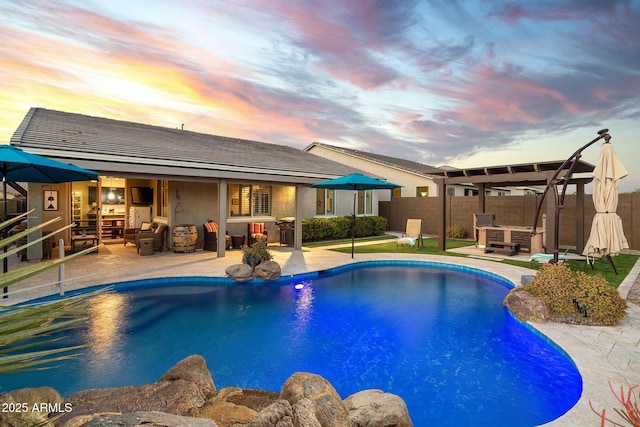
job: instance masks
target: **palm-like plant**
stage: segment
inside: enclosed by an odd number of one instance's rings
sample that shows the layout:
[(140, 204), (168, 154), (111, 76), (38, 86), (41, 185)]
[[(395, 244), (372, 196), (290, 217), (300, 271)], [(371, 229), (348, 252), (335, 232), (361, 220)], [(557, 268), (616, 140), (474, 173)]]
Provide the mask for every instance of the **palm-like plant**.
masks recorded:
[[(81, 346), (61, 347), (55, 348), (55, 340), (50, 336), (54, 333), (70, 329), (86, 319), (88, 296), (84, 295), (36, 305), (0, 307), (0, 374), (43, 368), (48, 364), (72, 357), (72, 352)], [(2, 274), (0, 278), (0, 287), (5, 287), (59, 265), (96, 249), (92, 247), (62, 258), (45, 261)], [(33, 232), (61, 219), (57, 218), (0, 240), (0, 251)], [(55, 234), (72, 226), (68, 225), (26, 244), (0, 254), (0, 260), (12, 255)], [(10, 227), (31, 213), (33, 210), (0, 224), (0, 231)], [(34, 350), (44, 345), (50, 348), (46, 350)]]

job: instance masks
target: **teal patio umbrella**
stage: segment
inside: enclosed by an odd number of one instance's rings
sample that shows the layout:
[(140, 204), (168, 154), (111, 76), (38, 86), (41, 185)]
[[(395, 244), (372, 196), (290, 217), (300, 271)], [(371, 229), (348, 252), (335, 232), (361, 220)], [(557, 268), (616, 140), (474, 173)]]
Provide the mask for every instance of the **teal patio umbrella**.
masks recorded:
[[(87, 170), (71, 164), (67, 164), (60, 162), (38, 155), (26, 152), (12, 145), (0, 145), (0, 169), (3, 185), (4, 220), (8, 219), (6, 198), (7, 192), (7, 182), (63, 183), (64, 182), (98, 180), (98, 173), (93, 171)], [(7, 272), (7, 260), (5, 257), (3, 271)]]
[(354, 257), (355, 235), (356, 201), (357, 199), (357, 192), (363, 190), (387, 189), (392, 190), (403, 186), (385, 181), (357, 173), (353, 173), (345, 176), (316, 183), (311, 186), (313, 188), (318, 188), (340, 190), (352, 190), (354, 193), (352, 221), (352, 258)]

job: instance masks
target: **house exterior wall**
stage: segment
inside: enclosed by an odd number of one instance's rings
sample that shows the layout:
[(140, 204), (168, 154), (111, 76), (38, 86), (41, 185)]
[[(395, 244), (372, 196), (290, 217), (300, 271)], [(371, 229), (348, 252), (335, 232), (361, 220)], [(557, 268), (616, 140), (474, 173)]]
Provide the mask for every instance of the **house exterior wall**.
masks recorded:
[[(303, 207), (302, 218), (348, 216), (353, 214), (354, 195), (352, 190), (335, 190), (334, 196), (335, 212), (333, 215), (316, 215), (316, 188), (303, 188), (301, 192), (302, 202)], [(371, 215), (375, 216), (378, 215), (379, 205), (379, 196), (385, 192), (389, 194), (391, 190), (374, 190), (372, 193), (372, 211)]]
[[(429, 187), (429, 196), (433, 197), (437, 196), (437, 185), (432, 179), (416, 174), (411, 173), (397, 168), (363, 159), (343, 153), (337, 152), (321, 146), (315, 145), (307, 151), (310, 153), (365, 171), (388, 180), (396, 184), (402, 185), (401, 192), (401, 197), (416, 197), (416, 187)], [(381, 191), (379, 194), (379, 201), (388, 201), (391, 197), (389, 191)]]
[[(390, 201), (380, 203), (380, 215), (388, 218), (388, 230), (405, 231), (407, 218), (422, 218), (422, 232), (431, 235), (437, 235), (438, 219), (441, 215), (437, 198), (413, 198), (394, 198)], [(538, 203), (542, 196), (538, 195), (523, 195), (525, 196), (495, 197), (485, 197), (485, 212), (495, 213), (496, 217), (495, 223), (501, 225), (532, 226)], [(640, 250), (640, 192), (620, 194), (617, 212), (622, 220), (624, 232), (631, 249)], [(467, 236), (473, 239), (473, 213), (480, 212), (478, 196), (470, 197), (446, 197), (446, 227), (453, 225), (462, 226), (467, 232)], [(576, 195), (566, 195), (560, 221), (560, 245), (574, 246), (576, 239)], [(586, 196), (585, 201), (585, 213), (583, 234), (585, 243), (589, 236), (595, 211), (591, 196)], [(542, 225), (540, 217), (538, 226)]]
[[(196, 225), (198, 232), (199, 247), (204, 239), (202, 225), (209, 219), (218, 219), (218, 194), (217, 183), (203, 182), (169, 181), (169, 210), (168, 223), (172, 226), (190, 224)], [(167, 235), (168, 246), (171, 247), (173, 236), (172, 232), (173, 228), (169, 228)]]

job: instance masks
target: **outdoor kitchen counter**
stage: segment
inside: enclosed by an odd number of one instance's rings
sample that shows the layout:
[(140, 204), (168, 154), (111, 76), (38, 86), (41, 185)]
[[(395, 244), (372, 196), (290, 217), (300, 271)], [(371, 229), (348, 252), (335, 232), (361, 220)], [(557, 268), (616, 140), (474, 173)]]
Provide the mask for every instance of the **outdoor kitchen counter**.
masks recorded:
[(534, 235), (532, 235), (532, 227), (499, 225), (493, 226), (482, 226), (477, 228), (478, 232), (478, 240), (477, 244), (479, 248), (487, 248), (487, 242), (508, 242), (520, 244), (520, 251), (531, 253), (544, 253), (543, 246), (545, 230), (538, 226)]

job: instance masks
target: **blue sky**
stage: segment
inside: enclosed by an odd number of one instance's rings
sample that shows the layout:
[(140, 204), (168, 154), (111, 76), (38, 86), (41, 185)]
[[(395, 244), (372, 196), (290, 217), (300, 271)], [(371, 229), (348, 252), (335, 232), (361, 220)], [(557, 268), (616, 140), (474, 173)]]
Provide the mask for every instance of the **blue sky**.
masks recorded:
[[(30, 107), (35, 106), (168, 127), (184, 127), (189, 130), (288, 145), (303, 148), (315, 141), (405, 158), (436, 166), (465, 167), (564, 159), (596, 136), (599, 129), (609, 127), (615, 149), (630, 173), (620, 184), (623, 192), (640, 188), (638, 140), (640, 105), (640, 1), (409, 1), (208, 0), (166, 1), (0, 1), (0, 75), (4, 86), (0, 94), (0, 142), (6, 143)], [(594, 146), (585, 151), (583, 159), (595, 164), (600, 148)]]

